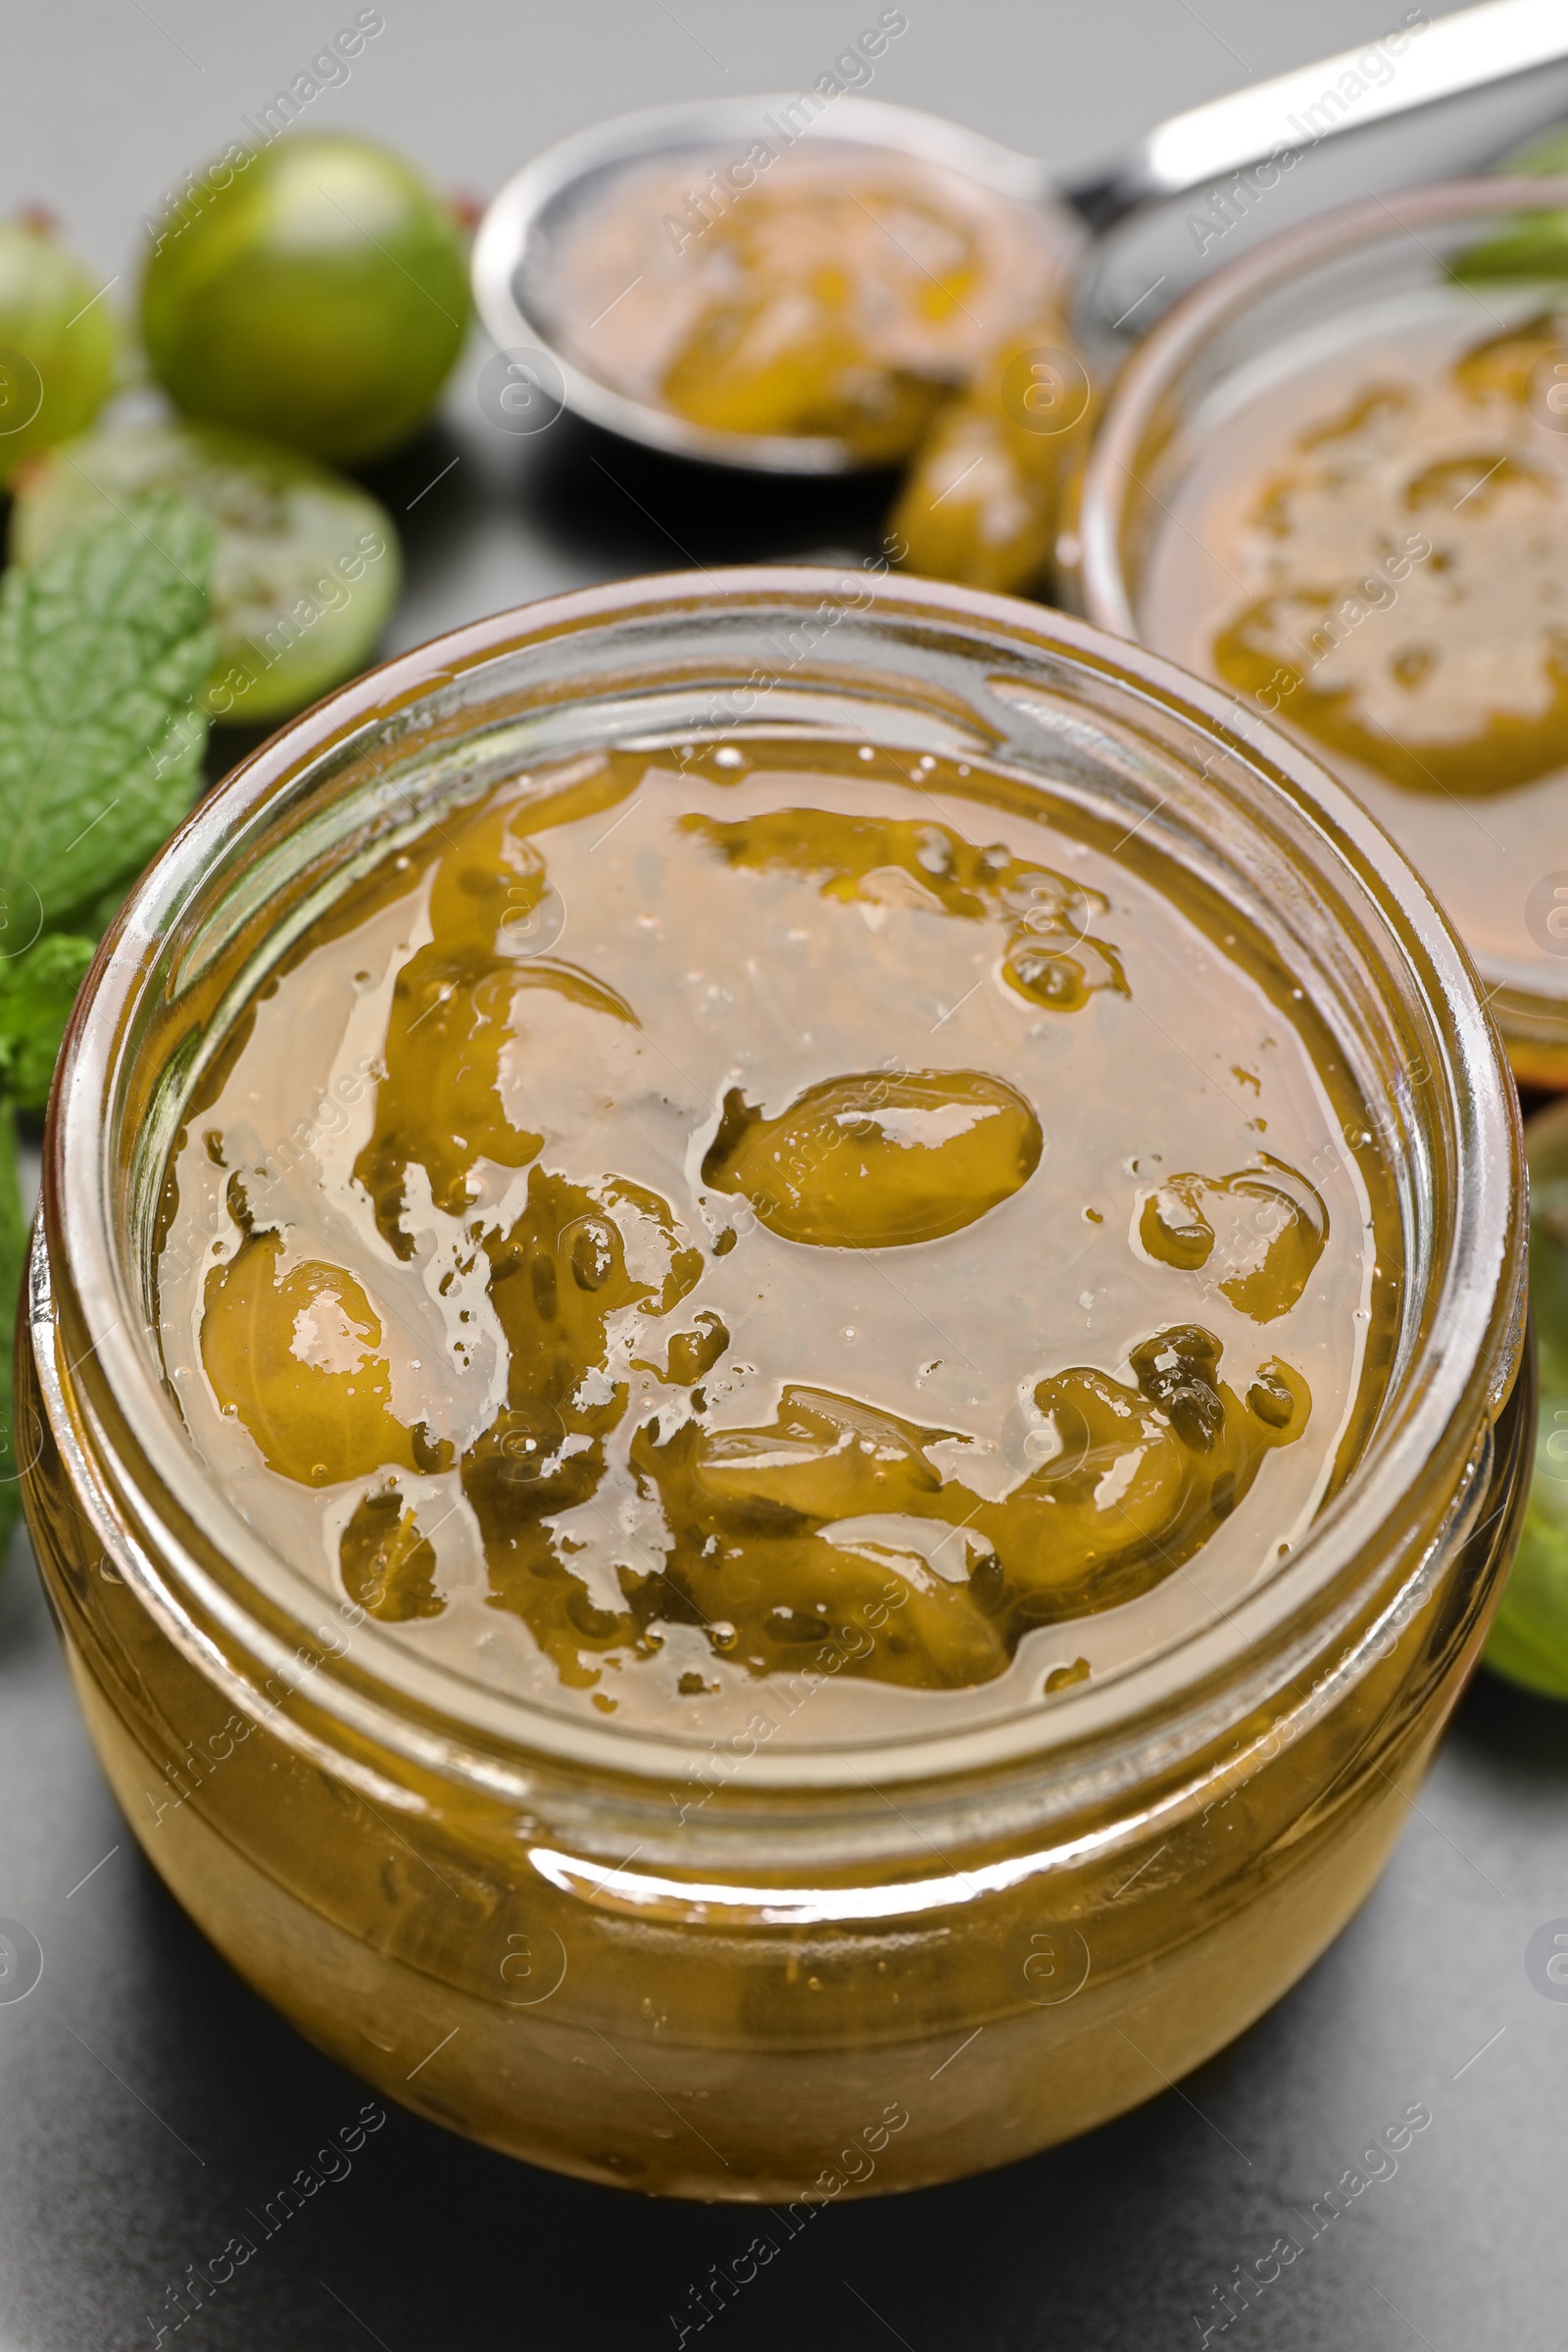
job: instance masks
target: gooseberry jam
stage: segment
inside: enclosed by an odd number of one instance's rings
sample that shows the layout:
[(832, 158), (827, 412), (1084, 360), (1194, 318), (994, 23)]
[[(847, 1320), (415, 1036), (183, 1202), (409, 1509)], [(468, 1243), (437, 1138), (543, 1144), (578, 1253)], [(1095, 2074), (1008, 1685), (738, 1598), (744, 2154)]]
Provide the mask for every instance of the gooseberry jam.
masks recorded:
[(1419, 882), (1354, 803), (1283, 737), (1247, 741), (1225, 697), (1062, 615), (956, 589), (792, 569), (613, 585), (475, 624), (318, 705), (206, 802), (138, 886), (83, 989), (53, 1102), (18, 1395), (29, 1524), (99, 1756), (145, 1852), (220, 1951), (321, 2047), (422, 2113), (530, 2160), (659, 2193), (820, 2205), (1002, 2163), (1153, 2096), (1280, 1995), (1367, 1892), (1484, 1632), (1516, 1532), (1530, 1430), (1516, 1110), (1467, 963)]
[(1112, 394), (1085, 478), (1078, 548), (1088, 612), (1235, 691), (1255, 721), (1285, 728), (1316, 751), (1402, 848), (1447, 909), (1481, 971), (1518, 1076), (1535, 1086), (1568, 1084), (1568, 879), (1559, 855), (1568, 779), (1568, 322), (1560, 283), (1523, 270), (1494, 268), (1499, 229), (1542, 220), (1563, 197), (1540, 181), (1448, 182), (1348, 208), (1267, 239), (1178, 304), (1134, 356)]

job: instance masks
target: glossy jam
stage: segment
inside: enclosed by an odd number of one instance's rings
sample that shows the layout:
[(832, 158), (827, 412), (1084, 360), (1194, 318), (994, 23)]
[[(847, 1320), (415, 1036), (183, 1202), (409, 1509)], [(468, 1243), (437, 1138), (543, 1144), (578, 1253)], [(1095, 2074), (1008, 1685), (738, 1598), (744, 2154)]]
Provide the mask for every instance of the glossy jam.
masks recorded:
[(1186, 666), (1231, 686), (1252, 712), (1298, 735), (1347, 783), (1424, 875), (1488, 980), (1517, 1071), (1537, 1084), (1568, 1079), (1561, 1014), (1561, 844), (1568, 742), (1568, 316), (1509, 290), (1479, 298), (1450, 287), (1397, 332), (1372, 321), (1335, 357), (1310, 356), (1260, 385), (1227, 387), (1227, 414), (1199, 437), (1185, 477), (1166, 486), (1136, 597), (1140, 636)]
[(1375, 1398), (1399, 1271), (1343, 1129), (1333, 1071), (1316, 1066), (1289, 976), (1212, 937), (1131, 870), (1026, 808), (1000, 773), (854, 744), (758, 739), (591, 756), (517, 779), (439, 823), (301, 942), (259, 999), (218, 1089), (190, 1114), (166, 1189), (161, 1293), (165, 1354), (193, 1441), (261, 1530), (321, 1583), (461, 1670), (634, 1721), (725, 1732), (773, 1677), (831, 1687), (810, 1722), (920, 1722), (933, 1707), (1011, 1705), (1118, 1664), (1247, 1591), (1302, 1532), (1352, 1453)]
[(1221, 678), (1249, 693), (1268, 687), (1293, 723), (1413, 791), (1492, 795), (1568, 764), (1568, 446), (1549, 397), (1568, 376), (1568, 318), (1545, 313), (1467, 348), (1446, 365), (1415, 375), (1396, 364), (1360, 384), (1341, 409), (1297, 434), (1286, 465), (1258, 484), (1234, 558), (1267, 582), (1267, 592), (1234, 614), (1215, 638), (1210, 658)]
[(1032, 592), (1053, 598), (1056, 544), (1074, 472), (1081, 462), (1098, 405), (1089, 375), (1064, 319), (1045, 310), (1024, 328), (991, 351), (972, 368), (964, 390), (942, 410), (915, 457), (890, 518), (907, 569), (999, 592)]

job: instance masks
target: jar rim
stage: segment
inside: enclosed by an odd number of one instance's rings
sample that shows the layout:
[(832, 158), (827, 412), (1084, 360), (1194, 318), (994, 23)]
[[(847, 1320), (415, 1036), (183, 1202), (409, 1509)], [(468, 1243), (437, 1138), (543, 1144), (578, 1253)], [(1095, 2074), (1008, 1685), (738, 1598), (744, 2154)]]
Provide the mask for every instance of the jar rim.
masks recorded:
[[(1519, 1116), (1496, 1038), (1463, 951), (1428, 891), (1380, 828), (1307, 753), (1165, 659), (1045, 607), (946, 584), (884, 576), (865, 585), (861, 612), (914, 631), (962, 630), (992, 661), (1035, 655), (1122, 688), (1194, 743), (1213, 747), (1312, 832), (1323, 857), (1373, 896), (1390, 962), (1419, 973), (1445, 1052), (1443, 1102), (1454, 1124), (1458, 1195), (1442, 1269), (1442, 1298), (1399, 1381), (1397, 1409), (1295, 1548), (1229, 1611), (1149, 1659), (981, 1726), (875, 1734), (861, 1742), (755, 1748), (745, 1778), (758, 1789), (866, 1788), (858, 1755), (884, 1781), (949, 1778), (1119, 1738), (1156, 1719), (1156, 1670), (1175, 1654), (1182, 1673), (1157, 1690), (1236, 1690), (1298, 1636), (1304, 1611), (1377, 1560), (1389, 1517), (1457, 1444), (1470, 1450), (1512, 1385), (1523, 1316)], [(439, 690), (520, 654), (610, 624), (773, 610), (796, 616), (846, 586), (842, 572), (782, 564), (664, 575), (585, 588), (467, 624), (360, 677), (277, 732), (196, 808), (126, 901), (85, 979), (66, 1037), (49, 1112), (33, 1288), (34, 1343), (46, 1409), (60, 1438), (67, 1422), (52, 1353), (57, 1293), (66, 1291), (82, 1345), (68, 1375), (85, 1386), (95, 1437), (113, 1449), (128, 1431), (135, 1461), (152, 1476), (135, 1513), (155, 1542), (136, 1544), (126, 1577), (206, 1673), (225, 1673), (208, 1623), (263, 1666), (292, 1654), (261, 1604), (270, 1567), (302, 1579), (241, 1515), (191, 1443), (167, 1387), (116, 1218), (118, 1117), (134, 1010), (150, 989), (162, 939), (220, 854), (324, 760), (399, 722)], [(540, 1758), (636, 1781), (665, 1776), (711, 1740), (554, 1711), (419, 1658), (391, 1630), (368, 1621), (312, 1675), (313, 1703), (342, 1724), (446, 1775), (521, 1792)]]

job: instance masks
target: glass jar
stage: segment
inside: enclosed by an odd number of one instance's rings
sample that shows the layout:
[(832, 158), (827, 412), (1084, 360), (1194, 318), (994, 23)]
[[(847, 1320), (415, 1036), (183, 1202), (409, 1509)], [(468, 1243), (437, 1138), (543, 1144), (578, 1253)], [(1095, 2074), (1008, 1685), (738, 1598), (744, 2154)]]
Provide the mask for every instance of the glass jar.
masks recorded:
[[(82, 991), (56, 1082), (20, 1369), (29, 1522), (83, 1704), (109, 1779), (151, 1862), (220, 1952), (318, 2046), (419, 2112), (531, 2161), (648, 2191), (792, 2205), (788, 2232), (834, 2197), (925, 2184), (1028, 2154), (1152, 2096), (1255, 2019), (1328, 1943), (1371, 1886), (1481, 1641), (1515, 1536), (1530, 1436), (1517, 1106), (1466, 962), (1424, 888), (1353, 802), (1283, 737), (1242, 738), (1230, 700), (1059, 613), (953, 587), (782, 567), (597, 587), (477, 623), (362, 678), (285, 729), (198, 808), (126, 904)], [(1119, 1670), (1003, 1716), (898, 1739), (783, 1737), (763, 1679), (747, 1732), (710, 1745), (565, 1711), (435, 1662), (270, 1550), (194, 1451), (156, 1353), (153, 1283), (163, 1179), (184, 1113), (272, 964), (335, 895), (441, 811), (531, 760), (648, 735), (727, 733), (765, 724), (961, 756), (965, 745), (1250, 931), (1290, 967), (1366, 1114), (1324, 1149), (1383, 1157), (1396, 1199), (1406, 1272), (1380, 1410), (1362, 1457), (1289, 1557), (1262, 1562), (1241, 1600)]]
[[(1073, 601), (1102, 627), (1149, 645), (1201, 674), (1216, 674), (1195, 564), (1245, 591), (1215, 544), (1217, 502), (1271, 473), (1297, 425), (1326, 446), (1331, 416), (1403, 355), (1409, 370), (1430, 381), (1451, 354), (1564, 304), (1564, 270), (1459, 277), (1452, 266), (1474, 249), (1508, 238), (1521, 220), (1568, 214), (1568, 179), (1456, 180), (1347, 206), (1276, 235), (1225, 267), (1175, 306), (1134, 353), (1114, 388), (1083, 480), (1081, 508), (1064, 561), (1077, 579)], [(1409, 785), (1301, 734), (1388, 830), (1437, 892), (1480, 970), (1517, 1076), (1536, 1086), (1568, 1086), (1568, 856), (1552, 851), (1568, 819), (1568, 766), (1501, 791)], [(1529, 405), (1539, 447), (1555, 446), (1568, 430), (1568, 331)], [(1291, 726), (1292, 697), (1324, 655), (1316, 648), (1292, 671), (1281, 669), (1250, 699), (1253, 717)], [(1395, 579), (1368, 580), (1364, 611), (1391, 609), (1399, 601)], [(1446, 499), (1406, 519), (1446, 533)]]

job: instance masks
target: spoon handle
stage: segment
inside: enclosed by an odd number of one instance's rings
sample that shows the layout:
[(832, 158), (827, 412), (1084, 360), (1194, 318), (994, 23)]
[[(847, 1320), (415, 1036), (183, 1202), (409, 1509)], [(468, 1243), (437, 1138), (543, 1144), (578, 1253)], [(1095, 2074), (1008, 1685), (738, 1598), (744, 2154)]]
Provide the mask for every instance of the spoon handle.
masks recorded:
[(1232, 172), (1276, 158), (1293, 157), (1330, 137), (1476, 89), (1568, 57), (1568, 7), (1563, 0), (1486, 0), (1434, 22), (1414, 8), (1398, 26), (1369, 42), (1192, 109), (1156, 126), (1103, 172), (1059, 191), (1093, 229), (1103, 230), (1131, 214)]

